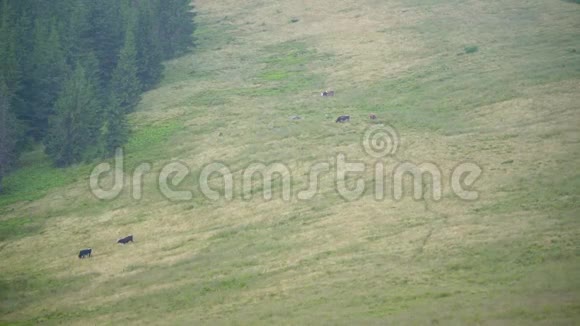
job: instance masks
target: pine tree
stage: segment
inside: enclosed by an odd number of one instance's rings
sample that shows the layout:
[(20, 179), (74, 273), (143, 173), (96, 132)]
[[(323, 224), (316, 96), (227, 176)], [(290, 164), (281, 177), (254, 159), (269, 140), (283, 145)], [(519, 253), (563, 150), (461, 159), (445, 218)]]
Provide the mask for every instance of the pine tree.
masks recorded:
[(120, 106), (127, 112), (131, 112), (140, 101), (141, 85), (138, 77), (137, 54), (135, 40), (132, 26), (128, 26), (126, 34), (125, 43), (120, 53), (118, 63), (113, 75), (111, 83), (111, 89)]
[(17, 141), (17, 125), (16, 120), (10, 108), (11, 96), (7, 85), (4, 81), (4, 77), (0, 76), (0, 194), (3, 190), (3, 180), (16, 160), (17, 156), (15, 145)]
[(87, 76), (83, 67), (79, 64), (72, 75), (65, 83), (57, 101), (55, 107), (55, 115), (51, 117), (49, 124), (49, 132), (45, 141), (45, 151), (52, 159), (56, 166), (63, 167), (81, 161), (89, 148), (95, 144), (98, 137), (99, 124), (95, 117), (100, 110), (100, 105), (96, 96), (95, 85)]

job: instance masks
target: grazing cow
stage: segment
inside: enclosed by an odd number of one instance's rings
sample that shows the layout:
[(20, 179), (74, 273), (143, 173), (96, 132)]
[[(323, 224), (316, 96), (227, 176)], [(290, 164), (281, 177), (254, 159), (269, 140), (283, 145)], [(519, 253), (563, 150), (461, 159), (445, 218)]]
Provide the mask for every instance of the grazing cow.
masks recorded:
[(369, 117), (371, 120), (376, 120), (377, 118), (375, 114), (370, 114)]
[(344, 122), (350, 121), (350, 116), (346, 115), (345, 115), (338, 117), (336, 121), (336, 123), (341, 122), (341, 123)]
[(79, 259), (81, 258), (85, 258), (86, 256), (91, 257), (92, 249), (90, 248), (86, 249), (84, 249), (79, 252)]
[(123, 244), (127, 244), (129, 242), (133, 242), (133, 235), (129, 235), (129, 236), (122, 238), (117, 241), (117, 243)]
[(325, 97), (334, 96), (334, 91), (332, 90), (328, 91), (323, 91), (321, 94), (322, 97)]

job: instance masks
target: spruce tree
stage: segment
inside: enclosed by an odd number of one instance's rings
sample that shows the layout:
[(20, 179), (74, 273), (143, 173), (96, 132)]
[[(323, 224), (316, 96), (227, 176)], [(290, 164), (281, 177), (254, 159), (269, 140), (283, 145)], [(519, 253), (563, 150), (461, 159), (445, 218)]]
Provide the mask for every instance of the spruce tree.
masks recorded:
[(16, 36), (17, 29), (13, 27), (15, 26), (13, 19), (13, 12), (7, 0), (1, 2), (0, 23), (0, 71), (2, 74), (4, 82), (11, 95), (18, 90), (20, 81), (19, 64), (17, 57), (17, 47)]
[(163, 57), (160, 38), (160, 23), (158, 15), (159, 9), (157, 1), (149, 1), (141, 4), (139, 10), (136, 36), (138, 65), (139, 70), (138, 75), (144, 90), (149, 89), (158, 82), (161, 77), (163, 69), (162, 61)]
[(84, 59), (80, 64), (85, 72), (85, 77), (91, 86), (95, 101), (95, 111), (87, 112), (91, 117), (92, 121), (88, 121), (87, 130), (88, 134), (92, 140), (93, 139), (92, 143), (94, 158), (98, 152), (102, 150), (102, 145), (97, 141), (101, 139), (102, 129), (105, 122), (106, 112), (104, 103), (106, 102), (106, 91), (100, 86), (99, 79), (99, 65), (96, 57), (91, 51), (90, 53), (85, 54)]
[(67, 166), (80, 161), (84, 158), (85, 153), (89, 150), (91, 146), (97, 143), (99, 126), (97, 119), (94, 118), (100, 110), (100, 105), (96, 96), (95, 85), (87, 76), (83, 67), (79, 63), (74, 72), (64, 84), (63, 89), (55, 105), (55, 115), (51, 117), (49, 124), (49, 131), (45, 143), (45, 150), (48, 156), (51, 157), (55, 165), (59, 167)]
[(29, 109), (33, 107), (31, 100), (30, 91), (32, 88), (32, 73), (34, 66), (34, 62), (32, 56), (34, 48), (34, 25), (32, 17), (28, 12), (22, 12), (19, 16), (16, 22), (16, 38), (19, 42), (16, 42), (16, 55), (18, 59), (19, 67), (19, 82), (16, 93), (13, 97), (14, 107), (16, 114), (19, 119), (24, 119), (24, 116)]
[(113, 77), (111, 83), (111, 88), (119, 104), (127, 112), (131, 112), (140, 101), (141, 85), (138, 77), (137, 54), (135, 40), (132, 26), (128, 26), (126, 34), (125, 43), (120, 53), (116, 69), (113, 73)]
[(16, 149), (17, 135), (17, 124), (16, 119), (11, 111), (11, 95), (7, 85), (4, 80), (3, 76), (0, 76), (0, 194), (3, 190), (3, 180), (15, 162), (17, 157)]
[(115, 151), (118, 148), (125, 144), (128, 138), (128, 126), (126, 114), (123, 108), (119, 104), (115, 96), (110, 96), (110, 101), (107, 106), (105, 118), (105, 126), (103, 131), (104, 137), (104, 150), (106, 155), (112, 155)]
[[(48, 126), (49, 117), (54, 113), (53, 107), (64, 81), (68, 76), (69, 70), (59, 34), (55, 22), (49, 23), (42, 20), (37, 20), (35, 24), (35, 43), (33, 56), (34, 68), (31, 74), (32, 78), (28, 96), (31, 98), (31, 105), (25, 115), (31, 126), (32, 135), (37, 139), (42, 139), (46, 133)], [(46, 29), (47, 24), (52, 27), (47, 32)]]
[(88, 37), (91, 49), (98, 59), (100, 67), (100, 77), (103, 86), (108, 84), (111, 80), (114, 70), (117, 65), (119, 51), (123, 45), (124, 41), (123, 37), (125, 29), (124, 20), (121, 15), (121, 1), (115, 0), (101, 0), (97, 1), (88, 1), (89, 13), (88, 20), (90, 28), (88, 32)]
[(70, 5), (70, 12), (68, 21), (63, 38), (66, 45), (66, 54), (69, 65), (72, 65), (77, 62), (83, 62), (88, 55), (92, 55), (93, 51), (91, 50), (89, 37), (91, 29), (89, 22), (89, 8), (85, 0), (74, 0)]
[(188, 49), (192, 44), (192, 37), (195, 27), (193, 22), (194, 14), (190, 0), (163, 0), (161, 2), (159, 15), (162, 22), (161, 40), (162, 42), (164, 57), (168, 59), (180, 54)]

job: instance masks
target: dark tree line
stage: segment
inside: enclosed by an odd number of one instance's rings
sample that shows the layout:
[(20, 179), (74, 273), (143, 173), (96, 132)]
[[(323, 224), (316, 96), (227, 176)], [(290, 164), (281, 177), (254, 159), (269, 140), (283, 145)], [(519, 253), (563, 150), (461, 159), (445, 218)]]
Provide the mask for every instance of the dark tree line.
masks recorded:
[(175, 57), (191, 47), (194, 28), (192, 6), (188, 0), (0, 0), (0, 192), (2, 188), (2, 178), (16, 166), (19, 152), (29, 144), (35, 142), (44, 144), (45, 150), (56, 166), (63, 167), (99, 156), (109, 155), (126, 142), (128, 135), (126, 114), (134, 110), (140, 99), (141, 93), (153, 87), (160, 80), (163, 70), (162, 61)]

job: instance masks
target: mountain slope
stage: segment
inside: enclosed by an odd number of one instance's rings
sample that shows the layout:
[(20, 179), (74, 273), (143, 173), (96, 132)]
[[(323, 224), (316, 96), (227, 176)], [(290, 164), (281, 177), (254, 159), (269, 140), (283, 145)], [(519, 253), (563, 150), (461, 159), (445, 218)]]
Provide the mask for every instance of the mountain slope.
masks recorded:
[[(350, 1), (325, 2), (197, 0), (197, 51), (167, 64), (163, 83), (145, 95), (131, 121), (134, 131), (125, 151), (126, 188), (116, 200), (100, 201), (88, 191), (90, 165), (67, 170), (75, 176), (67, 185), (52, 188), (45, 197), (4, 206), (0, 220), (0, 321), (84, 324), (121, 322), (163, 324), (272, 324), (324, 323), (333, 324), (572, 324), (580, 318), (578, 271), (580, 179), (577, 169), (580, 135), (580, 39), (578, 35), (580, 5), (563, 1)], [(401, 162), (436, 164), (443, 175), (442, 199), (433, 201), (429, 178), (423, 180), (423, 199), (413, 200), (408, 177), (403, 199), (395, 201), (393, 172)], [(397, 129), (399, 141), (395, 155), (382, 157), (387, 177), (385, 200), (375, 200), (375, 158), (364, 151), (365, 132), (382, 124)], [(272, 200), (262, 199), (263, 187), (256, 180), (252, 199), (243, 198), (243, 171), (256, 162), (284, 164), (291, 173), (291, 200), (283, 200), (281, 178), (274, 179)], [(198, 179), (205, 165), (221, 161), (234, 174), (233, 200), (204, 198)], [(366, 191), (356, 200), (345, 200), (336, 189), (337, 156), (342, 153), (349, 162), (364, 162)], [(186, 164), (191, 173), (177, 188), (192, 191), (193, 199), (171, 202), (158, 187), (159, 174), (165, 164), (176, 161)], [(478, 201), (461, 200), (450, 186), (452, 172), (465, 161), (477, 164), (484, 172), (470, 189), (479, 192)], [(311, 165), (327, 162), (331, 171), (320, 175), (320, 190), (313, 199), (301, 200), (297, 195), (309, 186)], [(143, 179), (143, 199), (134, 200), (131, 175), (139, 164), (149, 162), (152, 170)], [(93, 247), (93, 258), (80, 260), (76, 256), (81, 248)], [(129, 234), (136, 236), (134, 244), (116, 245), (116, 239)], [(351, 115), (350, 123), (334, 123), (339, 115)], [(335, 89), (335, 97), (322, 98), (319, 91)], [(360, 175), (353, 174), (346, 183), (352, 189)], [(220, 177), (210, 182), (214, 190), (223, 186)], [(367, 118), (373, 112), (379, 121)]]

